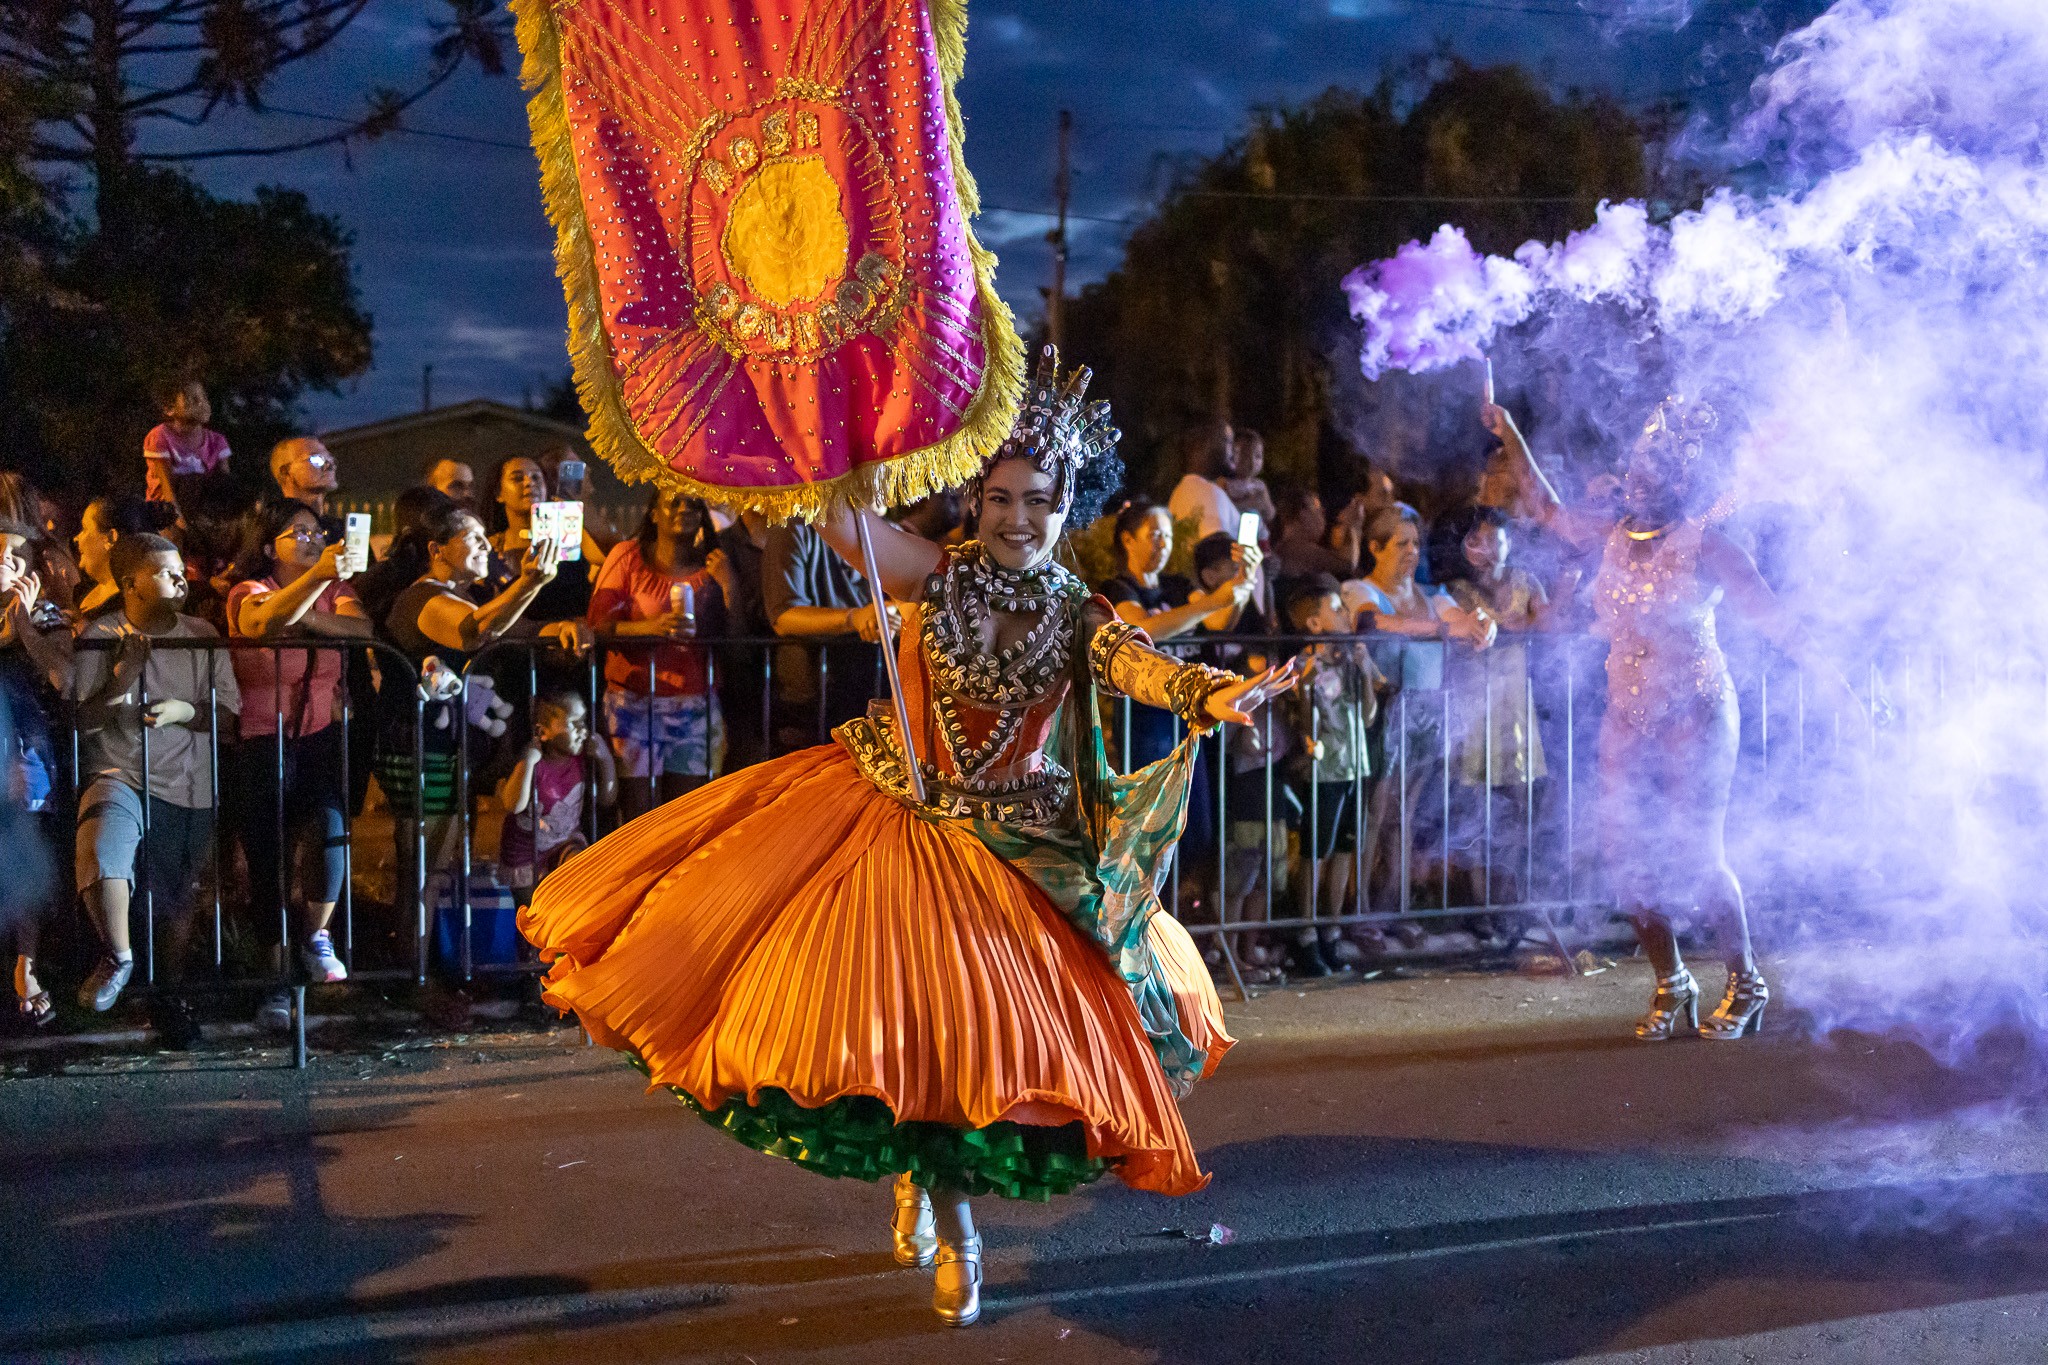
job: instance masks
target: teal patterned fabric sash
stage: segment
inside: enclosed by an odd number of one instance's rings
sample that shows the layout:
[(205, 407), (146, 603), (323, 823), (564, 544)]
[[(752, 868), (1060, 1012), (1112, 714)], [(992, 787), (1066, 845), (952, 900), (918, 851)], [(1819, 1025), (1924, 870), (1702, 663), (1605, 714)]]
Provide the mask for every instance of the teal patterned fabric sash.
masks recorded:
[(1165, 913), (1158, 893), (1171, 866), (1170, 855), (1184, 827), (1197, 740), (1190, 734), (1172, 754), (1127, 776), (1111, 773), (1096, 707), (1069, 700), (1057, 722), (1063, 727), (1082, 711), (1088, 728), (1074, 738), (1092, 749), (1097, 772), (1107, 774), (1099, 838), (1092, 844), (1083, 833), (1084, 821), (1069, 821), (1058, 827), (1019, 827), (975, 819), (966, 823), (985, 847), (1030, 879), (1069, 919), (1105, 951), (1129, 987), (1141, 1021), (1173, 1093), (1183, 1097), (1203, 1074), (1208, 1059), (1183, 1032), (1174, 996), (1145, 933), (1150, 916)]

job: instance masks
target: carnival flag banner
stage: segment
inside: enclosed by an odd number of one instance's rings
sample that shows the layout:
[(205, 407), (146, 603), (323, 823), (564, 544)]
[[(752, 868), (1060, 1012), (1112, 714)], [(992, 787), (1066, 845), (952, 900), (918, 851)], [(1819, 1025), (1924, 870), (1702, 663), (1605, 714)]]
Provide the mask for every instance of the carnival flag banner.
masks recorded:
[(514, 0), (532, 130), (569, 310), (569, 345), (594, 447), (627, 480), (655, 480), (730, 507), (808, 518), (838, 499), (893, 505), (970, 478), (1011, 427), (1023, 381), (1022, 343), (991, 282), (995, 263), (968, 226), (978, 202), (964, 159), (954, 85), (964, 63), (966, 0)]

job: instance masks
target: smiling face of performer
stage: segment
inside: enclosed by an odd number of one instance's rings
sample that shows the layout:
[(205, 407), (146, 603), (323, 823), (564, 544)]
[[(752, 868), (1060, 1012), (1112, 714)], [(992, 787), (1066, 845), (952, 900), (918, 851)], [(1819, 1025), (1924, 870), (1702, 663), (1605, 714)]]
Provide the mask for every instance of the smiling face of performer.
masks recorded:
[(980, 499), (979, 536), (988, 553), (1001, 568), (1016, 571), (1037, 568), (1049, 560), (1066, 521), (1058, 495), (1058, 473), (1041, 470), (1029, 457), (999, 460), (984, 478)]

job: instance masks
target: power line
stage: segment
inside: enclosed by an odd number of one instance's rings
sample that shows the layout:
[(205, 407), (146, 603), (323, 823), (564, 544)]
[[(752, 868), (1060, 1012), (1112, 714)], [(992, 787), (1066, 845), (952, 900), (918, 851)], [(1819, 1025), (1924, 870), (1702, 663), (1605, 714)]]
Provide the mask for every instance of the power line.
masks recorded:
[[(530, 152), (532, 148), (529, 142), (489, 138), (484, 136), (420, 127), (401, 122), (376, 135), (380, 137), (399, 134)], [(365, 121), (362, 117), (349, 117), (270, 103), (265, 103), (252, 112), (279, 114), (340, 125), (357, 125)], [(157, 93), (166, 93), (162, 87), (155, 87), (139, 82), (134, 82), (137, 88)], [(195, 98), (201, 92), (191, 92)]]
[[(1401, 0), (1405, 4), (1412, 7), (1456, 9), (1491, 12), (1521, 16), (1566, 18), (1584, 21), (1622, 21), (1632, 17), (1624, 11), (1596, 10), (1536, 5), (1520, 5), (1494, 2), (1490, 0)], [(1692, 16), (1677, 28), (1691, 27), (1740, 28), (1740, 21)]]

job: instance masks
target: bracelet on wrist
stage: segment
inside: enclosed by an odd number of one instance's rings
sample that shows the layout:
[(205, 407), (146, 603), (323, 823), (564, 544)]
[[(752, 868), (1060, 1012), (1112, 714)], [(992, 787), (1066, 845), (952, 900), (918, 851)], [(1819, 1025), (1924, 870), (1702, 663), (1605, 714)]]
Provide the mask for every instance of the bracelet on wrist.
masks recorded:
[(1237, 674), (1202, 664), (1188, 664), (1179, 669), (1167, 685), (1167, 697), (1170, 709), (1192, 728), (1204, 727), (1213, 723), (1206, 710), (1209, 697), (1220, 690), (1243, 680)]

